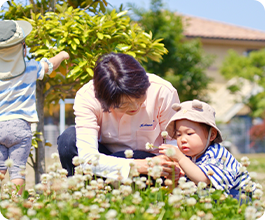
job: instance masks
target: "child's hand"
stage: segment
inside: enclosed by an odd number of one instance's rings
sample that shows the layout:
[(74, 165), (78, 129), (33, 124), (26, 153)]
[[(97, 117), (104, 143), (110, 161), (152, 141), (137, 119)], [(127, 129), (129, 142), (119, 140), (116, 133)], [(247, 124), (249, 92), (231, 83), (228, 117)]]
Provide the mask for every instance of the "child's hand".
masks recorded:
[(67, 58), (67, 60), (71, 57), (69, 55), (66, 51), (62, 51), (58, 54), (60, 54), (61, 57), (62, 55), (63, 60), (66, 60)]
[(165, 144), (161, 144), (163, 145), (159, 146), (159, 153), (163, 154), (167, 156), (171, 159), (177, 162), (184, 156), (185, 156), (176, 146)]

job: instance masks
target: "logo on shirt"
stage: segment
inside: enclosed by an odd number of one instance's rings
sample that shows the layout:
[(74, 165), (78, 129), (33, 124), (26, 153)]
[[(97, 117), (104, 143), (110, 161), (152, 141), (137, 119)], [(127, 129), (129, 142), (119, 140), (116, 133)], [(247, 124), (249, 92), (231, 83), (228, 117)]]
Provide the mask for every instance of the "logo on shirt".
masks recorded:
[(142, 124), (141, 123), (140, 128), (143, 127), (149, 127), (153, 126), (153, 124), (149, 124), (145, 123), (146, 124)]
[(140, 126), (140, 128), (145, 127), (153, 127), (154, 120), (153, 119), (153, 123), (142, 123)]

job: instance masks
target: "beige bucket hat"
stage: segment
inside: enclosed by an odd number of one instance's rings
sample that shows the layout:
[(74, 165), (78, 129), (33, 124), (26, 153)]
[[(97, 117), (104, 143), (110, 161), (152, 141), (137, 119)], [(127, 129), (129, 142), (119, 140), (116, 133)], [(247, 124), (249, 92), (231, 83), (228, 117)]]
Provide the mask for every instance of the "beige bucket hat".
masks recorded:
[(177, 103), (173, 104), (172, 107), (176, 112), (171, 118), (166, 127), (166, 129), (170, 137), (174, 138), (175, 132), (174, 126), (174, 122), (178, 120), (185, 119), (195, 122), (202, 123), (206, 124), (216, 129), (217, 131), (217, 135), (214, 141), (215, 143), (219, 143), (222, 142), (222, 137), (221, 132), (216, 125), (215, 120), (215, 110), (208, 104), (204, 102), (198, 100), (194, 100), (192, 101), (188, 101), (180, 103), (182, 104)]
[(22, 43), (31, 31), (32, 27), (30, 23), (26, 21), (2, 20), (0, 22), (0, 80), (4, 80), (13, 78), (19, 75), (23, 74), (26, 68), (24, 57), (24, 52)]

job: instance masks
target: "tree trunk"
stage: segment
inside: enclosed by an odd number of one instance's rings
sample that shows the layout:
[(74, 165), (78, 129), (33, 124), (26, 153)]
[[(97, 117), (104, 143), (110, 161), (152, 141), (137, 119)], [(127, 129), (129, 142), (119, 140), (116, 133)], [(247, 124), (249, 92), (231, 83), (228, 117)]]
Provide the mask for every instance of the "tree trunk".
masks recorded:
[(37, 125), (37, 131), (42, 133), (38, 137), (42, 140), (38, 142), (38, 148), (36, 148), (36, 153), (35, 158), (36, 166), (34, 167), (35, 175), (35, 182), (36, 184), (40, 182), (40, 178), (41, 176), (45, 171), (45, 147), (44, 128), (44, 94), (43, 94), (45, 83), (42, 81), (37, 81), (36, 87), (36, 102), (39, 121)]

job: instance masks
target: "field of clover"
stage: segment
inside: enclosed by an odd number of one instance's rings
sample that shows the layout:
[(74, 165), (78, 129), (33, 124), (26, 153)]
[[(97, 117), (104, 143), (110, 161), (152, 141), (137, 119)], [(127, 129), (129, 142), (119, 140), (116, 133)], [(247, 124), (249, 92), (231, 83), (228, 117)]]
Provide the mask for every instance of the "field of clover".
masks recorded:
[[(120, 180), (105, 179), (95, 176), (92, 171), (96, 169), (100, 155), (98, 154), (91, 163), (91, 166), (83, 166), (84, 161), (77, 157), (73, 158), (73, 162), (76, 166), (75, 171), (75, 175), (67, 178), (67, 171), (60, 168), (61, 164), (56, 162), (49, 166), (48, 173), (41, 175), (41, 183), (36, 185), (31, 189), (25, 190), (21, 196), (17, 195), (17, 190), (11, 182), (0, 183), (1, 191), (0, 211), (7, 219), (22, 220), (44, 220), (49, 219), (72, 220), (85, 220), (106, 219), (110, 220), (119, 219), (135, 219), (158, 220), (167, 219), (190, 220), (231, 219), (235, 220), (240, 219), (253, 220), (262, 216), (264, 212), (265, 202), (261, 202), (262, 192), (262, 186), (257, 183), (257, 188), (253, 193), (252, 200), (248, 200), (248, 194), (251, 193), (251, 187), (245, 186), (246, 193), (240, 195), (241, 201), (234, 199), (221, 190), (217, 190), (212, 187), (207, 187), (205, 183), (200, 183), (196, 186), (193, 182), (187, 181), (186, 177), (181, 177), (176, 184), (168, 179), (164, 181), (160, 178), (161, 168), (157, 159), (147, 158), (149, 168), (147, 177), (140, 176), (133, 162), (131, 162), (130, 178), (126, 179), (119, 178)], [(247, 157), (243, 157), (240, 162), (243, 166), (241, 172), (246, 172), (246, 168), (250, 162)], [(126, 157), (132, 157), (133, 152), (128, 149), (125, 153)], [(6, 160), (6, 166), (11, 167), (14, 163), (10, 160)], [(58, 154), (54, 153), (51, 158), (58, 159)], [(147, 143), (146, 148), (153, 148), (152, 144)], [(0, 174), (0, 181), (4, 180), (4, 176)], [(25, 172), (25, 168), (21, 167), (21, 173)], [(249, 186), (253, 185), (250, 180)]]

